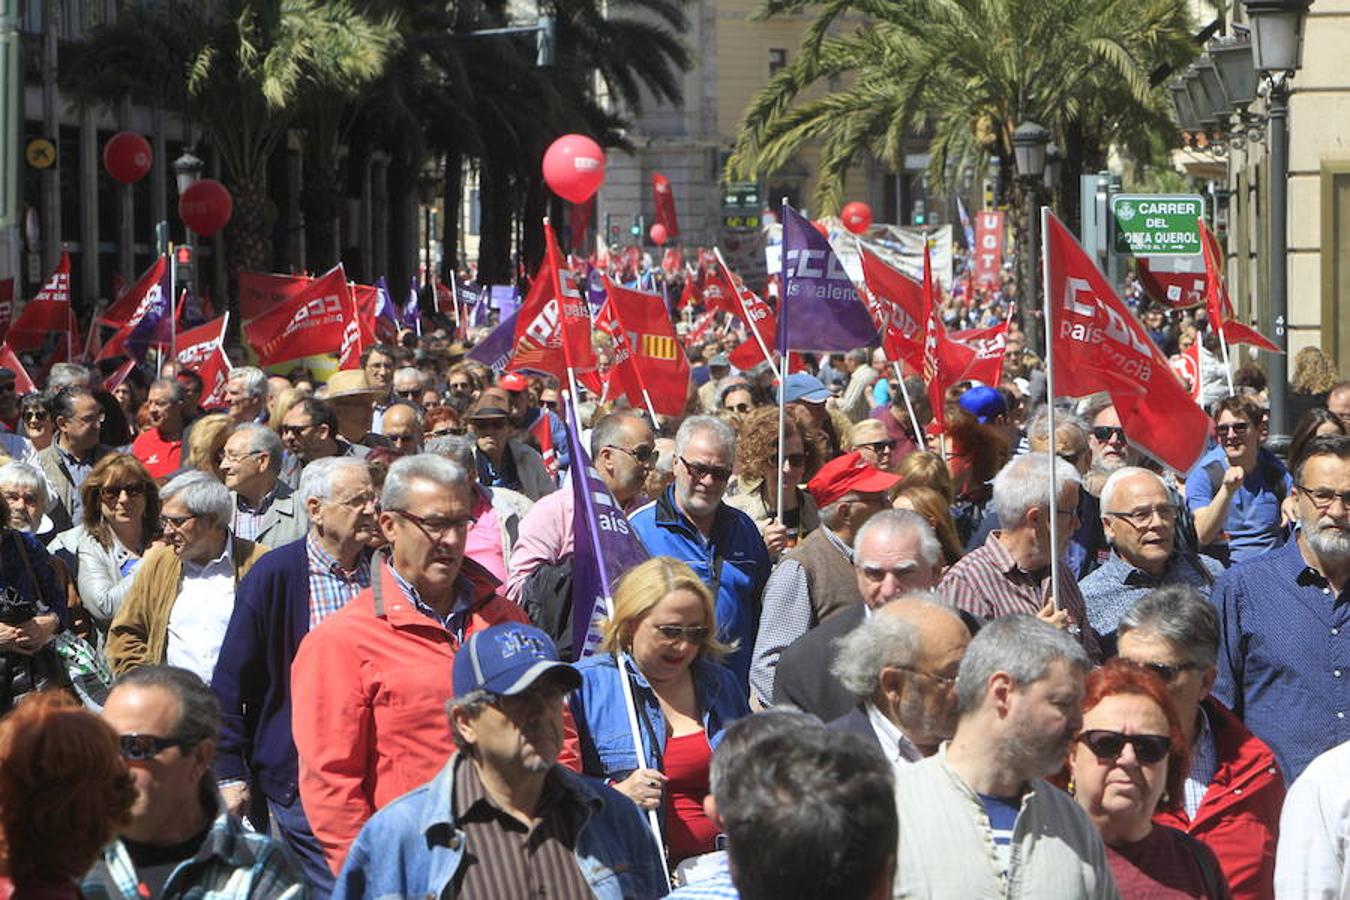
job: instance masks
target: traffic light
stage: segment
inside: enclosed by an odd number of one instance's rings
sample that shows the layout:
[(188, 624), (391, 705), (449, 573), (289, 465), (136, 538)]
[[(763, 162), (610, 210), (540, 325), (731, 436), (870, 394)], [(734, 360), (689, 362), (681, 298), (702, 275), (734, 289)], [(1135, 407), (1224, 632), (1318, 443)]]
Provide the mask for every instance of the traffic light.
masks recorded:
[(193, 279), (194, 249), (191, 245), (183, 244), (174, 247), (174, 258), (173, 262), (175, 269), (174, 275), (176, 285), (190, 285)]
[(912, 211), (912, 223), (915, 225), (924, 225), (926, 222), (926, 202), (922, 199), (916, 199), (913, 204)]
[(630, 234), (640, 242), (645, 231), (645, 218), (641, 213), (634, 216), (633, 224), (630, 227)]

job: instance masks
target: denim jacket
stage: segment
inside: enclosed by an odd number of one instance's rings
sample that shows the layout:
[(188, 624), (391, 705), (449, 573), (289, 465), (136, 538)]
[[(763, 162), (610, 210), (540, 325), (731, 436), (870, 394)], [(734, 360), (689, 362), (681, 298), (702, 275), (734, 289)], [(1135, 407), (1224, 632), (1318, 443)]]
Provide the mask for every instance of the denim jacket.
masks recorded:
[[(632, 736), (614, 656), (610, 654), (598, 654), (584, 659), (575, 665), (582, 676), (582, 685), (570, 697), (570, 706), (577, 730), (582, 770), (586, 774), (619, 781), (638, 767)], [(692, 671), (701, 720), (710, 745), (715, 749), (727, 727), (739, 718), (750, 714), (747, 697), (734, 674), (721, 664), (705, 659), (693, 662)], [(633, 690), (644, 751), (644, 766), (662, 770), (668, 728), (656, 694), (631, 657), (625, 653), (623, 658)]]
[[(455, 879), (465, 856), (465, 833), (456, 826), (453, 808), (454, 771), (460, 757), (456, 753), (432, 780), (395, 800), (374, 814), (360, 831), (337, 878), (332, 900), (393, 900), (397, 898), (453, 898)], [(598, 900), (624, 900), (663, 897), (667, 892), (661, 855), (637, 807), (623, 795), (557, 765), (553, 770), (571, 796), (571, 807), (582, 820), (574, 850), (577, 866)]]

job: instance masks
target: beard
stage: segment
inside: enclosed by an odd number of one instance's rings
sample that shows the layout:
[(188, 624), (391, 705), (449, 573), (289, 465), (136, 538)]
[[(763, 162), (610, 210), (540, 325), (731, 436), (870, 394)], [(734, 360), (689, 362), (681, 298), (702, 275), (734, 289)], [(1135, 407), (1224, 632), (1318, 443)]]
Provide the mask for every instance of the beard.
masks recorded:
[(1350, 532), (1333, 524), (1328, 520), (1324, 526), (1322, 517), (1311, 517), (1307, 519), (1300, 519), (1300, 524), (1308, 545), (1320, 558), (1339, 561), (1350, 558)]

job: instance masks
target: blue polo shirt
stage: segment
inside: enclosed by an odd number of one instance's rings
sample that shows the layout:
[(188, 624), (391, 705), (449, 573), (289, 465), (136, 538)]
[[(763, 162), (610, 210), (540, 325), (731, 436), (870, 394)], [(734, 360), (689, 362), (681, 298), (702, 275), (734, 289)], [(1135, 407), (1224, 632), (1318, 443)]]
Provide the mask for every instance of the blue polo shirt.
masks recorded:
[[(1292, 488), (1292, 478), (1283, 463), (1262, 447), (1258, 452), (1258, 461), (1233, 496), (1220, 538), (1214, 545), (1228, 545), (1231, 563), (1242, 562), (1279, 547), (1284, 543), (1284, 530), (1281, 526), (1280, 497), (1287, 496)], [(1187, 474), (1185, 481), (1186, 505), (1193, 514), (1198, 509), (1208, 506), (1214, 500), (1215, 490), (1206, 466), (1216, 462), (1225, 470), (1230, 466), (1222, 446), (1216, 445), (1206, 452)], [(1267, 483), (1266, 472), (1278, 472), (1284, 489), (1277, 493), (1274, 483)]]

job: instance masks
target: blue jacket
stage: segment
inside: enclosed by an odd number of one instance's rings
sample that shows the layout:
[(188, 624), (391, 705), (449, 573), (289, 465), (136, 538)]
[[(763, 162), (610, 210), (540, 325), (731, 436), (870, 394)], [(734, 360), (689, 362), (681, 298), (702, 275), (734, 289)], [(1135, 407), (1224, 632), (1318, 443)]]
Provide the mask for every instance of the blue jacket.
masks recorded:
[(291, 729), (290, 669), (299, 644), (309, 630), (309, 588), (306, 543), (303, 538), (266, 553), (238, 584), (236, 601), (212, 679), (212, 687), (222, 707), (221, 733), (215, 760), (215, 774), (220, 780), (256, 777), (264, 793), (276, 802), (291, 803), (298, 791), (298, 760)]
[[(332, 900), (353, 900), (357, 898), (454, 898), (454, 882), (465, 853), (465, 835), (454, 820), (453, 793), (457, 755), (452, 757), (434, 779), (381, 808), (362, 828), (338, 876)], [(577, 865), (598, 900), (663, 897), (667, 892), (661, 855), (636, 805), (623, 795), (556, 765), (553, 770), (571, 796), (570, 806), (581, 820), (574, 850)]]
[(748, 696), (750, 664), (756, 637), (763, 590), (771, 569), (771, 563), (763, 539), (754, 523), (746, 514), (723, 503), (717, 508), (710, 540), (705, 540), (697, 528), (676, 506), (672, 484), (659, 498), (633, 512), (628, 519), (646, 549), (654, 556), (668, 556), (687, 563), (709, 587), (715, 587), (715, 616), (719, 638), (725, 642), (738, 641), (738, 648), (727, 658), (726, 665), (736, 676), (743, 692)]
[[(580, 747), (582, 770), (586, 774), (619, 781), (638, 768), (638, 764), (615, 659), (611, 653), (586, 657), (575, 665), (582, 677), (582, 685), (568, 698)], [(727, 726), (750, 713), (746, 692), (727, 668), (710, 660), (700, 659), (693, 662), (692, 671), (701, 720), (710, 745), (716, 749)], [(638, 710), (638, 721), (644, 749), (643, 766), (662, 770), (668, 729), (656, 695), (630, 656), (624, 653), (624, 661)]]
[(58, 586), (47, 549), (33, 535), (6, 527), (6, 523), (0, 523), (0, 588), (11, 587), (21, 599), (32, 602), (39, 611), (56, 613), (62, 630), (69, 624), (64, 592)]

